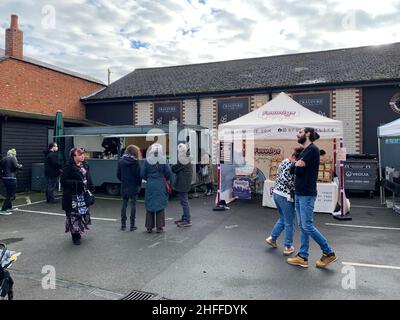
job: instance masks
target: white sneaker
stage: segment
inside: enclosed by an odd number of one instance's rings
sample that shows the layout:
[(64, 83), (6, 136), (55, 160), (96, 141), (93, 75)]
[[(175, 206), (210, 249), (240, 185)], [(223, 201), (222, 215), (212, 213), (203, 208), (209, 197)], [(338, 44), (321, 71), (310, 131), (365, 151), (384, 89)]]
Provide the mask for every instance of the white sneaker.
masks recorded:
[(274, 240), (273, 240), (271, 236), (265, 239), (265, 240), (271, 247), (276, 248), (278, 247), (277, 242)]
[(7, 211), (0, 211), (0, 215), (11, 215), (13, 212), (9, 210), (5, 210)]
[(293, 252), (294, 254), (295, 248), (293, 246), (289, 247), (287, 247), (285, 246), (283, 253), (283, 254), (287, 256), (292, 254)]

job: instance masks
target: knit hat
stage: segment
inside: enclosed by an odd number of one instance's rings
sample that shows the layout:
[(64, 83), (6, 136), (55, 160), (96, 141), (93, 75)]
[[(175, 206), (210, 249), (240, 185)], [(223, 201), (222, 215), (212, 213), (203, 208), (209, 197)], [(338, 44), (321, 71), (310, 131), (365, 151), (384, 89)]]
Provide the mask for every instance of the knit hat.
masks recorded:
[(7, 156), (14, 156), (14, 158), (17, 154), (16, 149), (14, 148), (11, 149), (7, 151)]

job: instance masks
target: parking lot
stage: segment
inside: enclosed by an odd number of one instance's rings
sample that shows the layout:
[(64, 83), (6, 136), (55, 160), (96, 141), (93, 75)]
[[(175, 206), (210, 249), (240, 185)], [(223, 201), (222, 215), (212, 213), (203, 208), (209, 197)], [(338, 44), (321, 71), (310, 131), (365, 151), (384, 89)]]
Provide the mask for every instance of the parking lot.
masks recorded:
[[(261, 207), (261, 199), (231, 203), (230, 210), (220, 212), (212, 211), (214, 199), (210, 197), (191, 199), (191, 205), (193, 226), (188, 228), (177, 228), (173, 221), (180, 216), (180, 205), (176, 198), (171, 200), (166, 211), (166, 232), (149, 234), (145, 232), (143, 202), (138, 202), (137, 217), (138, 230), (132, 232), (119, 230), (119, 214), (121, 202), (118, 198), (98, 195), (92, 211), (92, 226), (88, 234), (84, 236), (81, 246), (73, 246), (69, 234), (64, 234), (64, 215), (59, 204), (48, 204), (43, 201), (43, 194), (20, 194), (14, 204), (17, 208), (11, 216), (0, 216), (0, 240), (8, 242), (10, 250), (21, 251), (22, 255), (11, 270), (15, 283), (15, 299), (120, 299), (135, 290), (154, 294), (155, 298), (178, 299), (393, 299), (399, 299), (400, 267), (399, 245), (400, 237), (400, 215), (380, 205), (378, 197), (371, 199), (363, 197), (351, 198), (353, 221), (338, 221), (328, 214), (315, 214), (316, 225), (328, 239), (339, 259), (326, 269), (317, 269), (313, 262), (320, 257), (319, 247), (311, 240), (310, 266), (306, 269), (288, 265), (282, 253), (282, 241), (278, 249), (271, 248), (264, 242), (277, 218), (276, 210)], [(44, 289), (42, 285), (48, 266), (56, 271), (56, 289)], [(296, 228), (295, 247), (299, 247), (299, 234)]]

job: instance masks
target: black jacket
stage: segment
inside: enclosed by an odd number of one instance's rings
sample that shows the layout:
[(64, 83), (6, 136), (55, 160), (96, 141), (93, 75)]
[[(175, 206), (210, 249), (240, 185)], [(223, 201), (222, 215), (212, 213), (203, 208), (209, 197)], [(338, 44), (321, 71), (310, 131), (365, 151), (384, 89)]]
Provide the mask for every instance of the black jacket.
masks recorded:
[(2, 177), (11, 178), (16, 178), (16, 172), (23, 167), (21, 166), (23, 165), (18, 164), (16, 157), (12, 156), (6, 156), (0, 161), (1, 175)]
[(56, 152), (48, 151), (44, 151), (45, 157), (46, 155), (44, 166), (45, 172), (45, 176), (50, 178), (54, 178), (60, 176), (62, 167), (60, 163), (59, 162), (58, 157)]
[(178, 163), (172, 166), (172, 172), (176, 174), (176, 177), (173, 189), (179, 192), (189, 192), (191, 188), (191, 184), (193, 172), (193, 168), (191, 163), (190, 162), (187, 164), (183, 164), (178, 161)]
[(319, 168), (320, 156), (318, 147), (313, 144), (311, 144), (303, 150), (299, 155), (299, 159), (302, 159), (305, 163), (305, 167), (294, 167), (295, 179), (295, 194), (303, 196), (317, 196), (317, 181)]
[[(72, 195), (82, 194), (84, 191), (84, 178), (79, 169), (71, 159), (69, 162), (63, 169), (60, 180), (63, 188), (62, 205), (62, 209), (68, 213), (72, 212)], [(90, 174), (89, 166), (85, 163), (83, 165), (87, 172), (86, 173), (87, 187), (89, 190), (93, 190), (93, 185), (92, 180)]]
[(123, 156), (119, 162), (117, 172), (117, 177), (121, 182), (121, 195), (123, 196), (132, 195), (138, 193), (139, 189), (141, 185), (141, 178), (140, 167), (139, 163), (135, 158), (127, 156)]

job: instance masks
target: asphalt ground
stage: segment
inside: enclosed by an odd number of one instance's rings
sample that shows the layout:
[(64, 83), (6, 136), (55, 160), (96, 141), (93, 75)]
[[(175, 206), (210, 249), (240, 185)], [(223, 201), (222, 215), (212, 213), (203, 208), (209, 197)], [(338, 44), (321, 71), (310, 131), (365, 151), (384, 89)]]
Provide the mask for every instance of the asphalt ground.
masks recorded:
[[(214, 197), (203, 197), (190, 200), (193, 227), (179, 228), (173, 222), (182, 215), (178, 199), (171, 200), (166, 211), (166, 232), (147, 234), (144, 225), (144, 206), (141, 200), (137, 206), (137, 231), (119, 231), (120, 223), (119, 219), (121, 202), (119, 198), (97, 195), (96, 203), (91, 210), (93, 220), (91, 230), (84, 236), (80, 246), (73, 246), (70, 235), (64, 233), (65, 218), (60, 204), (46, 204), (41, 193), (19, 194), (13, 205), (18, 208), (9, 216), (0, 215), (0, 241), (8, 241), (10, 250), (23, 252), (11, 270), (15, 283), (15, 299), (120, 299), (135, 290), (151, 293), (157, 298), (186, 300), (309, 299), (400, 299), (400, 267), (400, 216), (393, 211), (380, 205), (378, 197), (371, 199), (360, 197), (350, 199), (352, 221), (338, 221), (328, 214), (315, 213), (315, 224), (327, 238), (339, 259), (326, 269), (317, 269), (314, 264), (321, 254), (317, 244), (310, 239), (310, 268), (304, 268), (288, 265), (283, 255), (282, 234), (277, 249), (270, 248), (265, 242), (277, 218), (276, 210), (262, 207), (260, 198), (249, 201), (235, 201), (227, 211), (213, 211)], [(55, 270), (56, 289), (44, 289), (43, 284), (49, 284), (46, 277), (49, 266)], [(299, 248), (299, 233), (296, 227), (294, 247)]]

